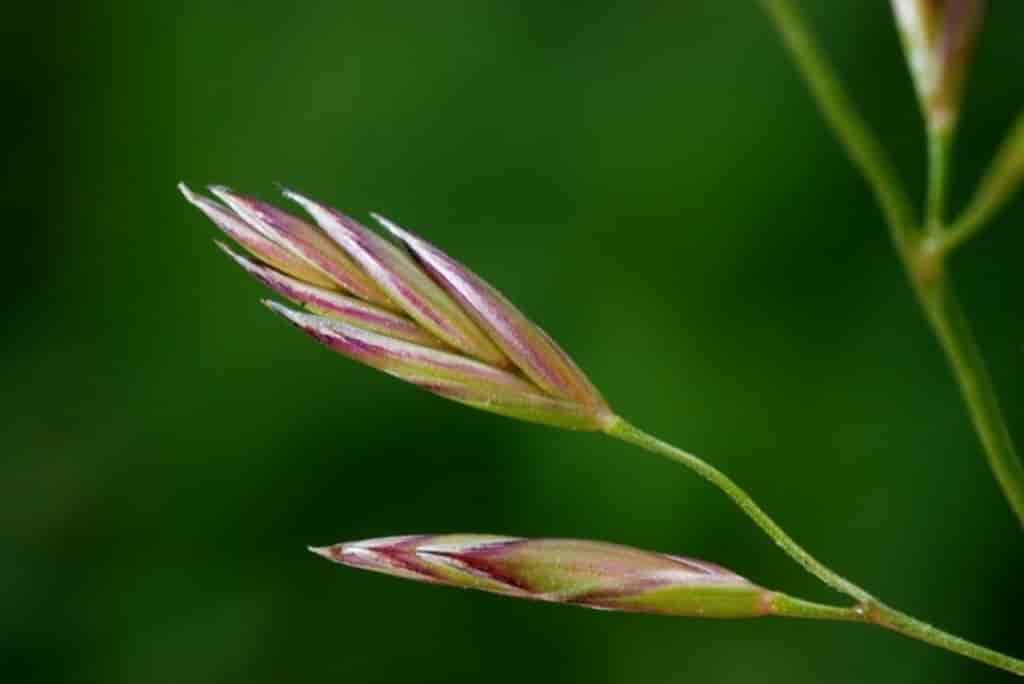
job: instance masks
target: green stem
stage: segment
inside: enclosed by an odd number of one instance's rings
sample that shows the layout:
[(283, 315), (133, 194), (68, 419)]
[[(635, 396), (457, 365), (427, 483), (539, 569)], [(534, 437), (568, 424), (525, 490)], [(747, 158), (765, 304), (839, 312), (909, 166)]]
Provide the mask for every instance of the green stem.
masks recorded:
[(984, 449), (991, 469), (1006, 498), (1020, 522), (1024, 525), (1024, 469), (1001, 411), (992, 382), (967, 320), (949, 284), (940, 262), (921, 273), (915, 281), (915, 291), (950, 365), (954, 372), (961, 394)]
[(619, 418), (606, 429), (607, 434), (650, 451), (669, 458), (686, 466), (708, 481), (727, 495), (788, 555), (810, 573), (827, 585), (861, 603), (873, 602), (874, 598), (862, 589), (831, 570), (818, 561), (798, 544), (755, 503), (751, 496), (723, 473), (698, 457), (651, 436)]
[(942, 232), (949, 175), (950, 155), (953, 136), (952, 127), (943, 129), (930, 129), (927, 136), (928, 156), (928, 185), (926, 203), (925, 225), (928, 235), (937, 236)]
[(780, 593), (775, 593), (769, 603), (769, 614), (774, 616), (805, 619), (842, 621), (859, 622), (864, 622), (866, 613), (859, 605), (848, 607), (825, 605), (796, 598)]
[(975, 235), (1010, 198), (1024, 180), (1024, 111), (1022, 111), (1000, 148), (969, 204), (960, 217), (944, 235), (941, 247), (946, 252), (954, 250)]
[[(950, 247), (971, 234), (960, 236), (955, 231), (947, 236), (944, 230), (944, 206), (948, 180), (949, 156), (953, 133), (952, 126), (939, 130), (929, 128), (928, 139), (929, 166), (927, 205), (927, 226), (928, 238), (903, 254), (919, 300), (952, 369), (973, 424), (984, 448), (991, 470), (1016, 516), (1024, 525), (1024, 470), (998, 403), (994, 387), (965, 315), (957, 301), (945, 272), (944, 259)], [(1005, 186), (1014, 174), (1005, 172), (1006, 161), (993, 163), (996, 178), (1004, 179), (994, 183), (988, 179), (981, 186), (981, 196), (990, 198), (982, 201), (982, 214), (994, 210), (993, 195), (1001, 195), (986, 188)], [(1009, 155), (1013, 157), (1014, 135), (1010, 135)], [(917, 261), (906, 261), (906, 255), (917, 252)], [(967, 213), (968, 220), (978, 215), (979, 208)]]
[(994, 474), (1018, 518), (1024, 525), (1024, 473), (996, 399), (992, 385), (966, 320), (955, 302), (944, 276), (944, 256), (974, 234), (1024, 180), (1024, 113), (1021, 114), (962, 218), (949, 230), (944, 230), (942, 220), (947, 186), (952, 127), (929, 127), (929, 173), (927, 207), (927, 236), (923, 240), (915, 224), (907, 196), (873, 135), (857, 114), (823, 54), (819, 50), (791, 0), (759, 0), (777, 26), (822, 112), (852, 159), (870, 183), (881, 206), (899, 255), (953, 370)]
[(621, 418), (617, 418), (604, 430), (608, 435), (685, 465), (729, 496), (786, 554), (825, 584), (855, 599), (858, 605), (848, 608), (818, 604), (776, 593), (771, 602), (771, 614), (784, 617), (853, 621), (879, 625), (909, 637), (1019, 675), (1024, 675), (1024, 661), (1007, 656), (956, 637), (883, 604), (866, 591), (830, 569), (805, 550), (765, 513), (745, 491), (723, 473), (701, 459), (642, 431)]
[(1024, 677), (1024, 661), (978, 645), (945, 632), (901, 612), (882, 605), (868, 606), (865, 612), (865, 622), (875, 624), (913, 639), (924, 642), (953, 653), (985, 663), (991, 666)]
[(833, 69), (816, 44), (794, 4), (788, 0), (759, 0), (774, 21), (825, 118), (845, 148), (847, 153), (865, 177), (883, 211), (894, 241), (899, 245), (914, 234), (916, 221), (908, 196), (883, 149), (870, 129), (851, 103)]

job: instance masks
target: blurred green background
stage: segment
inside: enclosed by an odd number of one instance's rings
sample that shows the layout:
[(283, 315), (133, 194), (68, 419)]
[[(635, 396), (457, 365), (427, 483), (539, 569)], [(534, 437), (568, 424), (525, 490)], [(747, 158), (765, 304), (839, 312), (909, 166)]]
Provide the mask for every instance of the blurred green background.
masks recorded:
[[(337, 357), (273, 317), (257, 303), (266, 293), (213, 248), (214, 228), (176, 193), (175, 182), (220, 182), (273, 199), (278, 180), (358, 215), (377, 209), (428, 237), (492, 281), (562, 342), (624, 416), (705, 457), (739, 480), (806, 548), (896, 606), (967, 637), (1021, 656), (1024, 540), (990, 476), (951, 377), (907, 288), (870, 195), (829, 134), (764, 15), (751, 2), (198, 2), (92, 2), (22, 4), (5, 11), (7, 226), (0, 429), (0, 669), (16, 682), (522, 681), (656, 682), (995, 682), (1004, 675), (937, 650), (868, 627), (774, 620), (718, 622), (601, 613), (419, 585), (330, 565), (304, 551), (306, 545), (400, 533), (463, 531), (604, 539), (717, 561), (761, 583), (814, 599), (836, 598), (792, 564), (719, 493), (679, 466), (591, 434), (561, 432), (464, 409)], [(807, 2), (813, 26), (918, 197), (923, 175), (921, 124), (886, 2)], [(954, 261), (957, 278), (1016, 436), (1024, 441), (1023, 201), (1017, 200)], [(954, 203), (962, 204), (1024, 99), (1023, 2), (993, 2), (971, 77), (957, 151)]]

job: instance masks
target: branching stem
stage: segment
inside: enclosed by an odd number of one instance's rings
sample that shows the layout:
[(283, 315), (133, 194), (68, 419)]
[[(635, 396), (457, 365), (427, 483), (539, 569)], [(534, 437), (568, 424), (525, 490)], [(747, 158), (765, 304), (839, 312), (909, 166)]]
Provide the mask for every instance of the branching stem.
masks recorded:
[(774, 21), (815, 100), (822, 113), (844, 147), (848, 155), (868, 182), (884, 214), (894, 242), (899, 245), (912, 236), (916, 221), (909, 197), (886, 154), (867, 124), (852, 105), (833, 69), (819, 48), (794, 5), (788, 0), (760, 0), (761, 4)]
[(967, 320), (956, 302), (947, 278), (945, 261), (951, 251), (977, 232), (981, 225), (1003, 204), (1024, 178), (1024, 113), (1020, 117), (963, 217), (948, 231), (942, 222), (947, 191), (953, 129), (927, 126), (929, 167), (925, 232), (916, 226), (906, 193), (871, 130), (858, 115), (830, 65), (817, 46), (792, 0), (760, 0), (779, 30), (795, 62), (827, 120), (856, 166), (863, 172), (881, 206), (900, 257), (920, 303), (952, 369), (994, 475), (1019, 522), (1024, 525), (1024, 468), (1017, 454), (988, 373)]
[(698, 457), (648, 434), (620, 418), (611, 423), (605, 432), (611, 436), (682, 464), (689, 468), (729, 496), (746, 515), (797, 563), (828, 586), (855, 599), (856, 605), (849, 608), (812, 603), (778, 593), (772, 603), (772, 614), (779, 616), (812, 619), (853, 621), (878, 625), (913, 638), (1024, 677), (1024, 661), (1008, 656), (961, 639), (885, 605), (865, 590), (838, 574), (816, 559), (793, 539), (759, 507), (749, 494), (722, 472)]
[(732, 499), (755, 524), (759, 527), (789, 556), (811, 574), (837, 591), (847, 595), (859, 603), (871, 603), (875, 600), (870, 594), (831, 570), (818, 561), (798, 544), (757, 505), (749, 494), (722, 472), (698, 457), (660, 440), (644, 432), (620, 418), (606, 431), (609, 435), (671, 459), (686, 466), (708, 481)]

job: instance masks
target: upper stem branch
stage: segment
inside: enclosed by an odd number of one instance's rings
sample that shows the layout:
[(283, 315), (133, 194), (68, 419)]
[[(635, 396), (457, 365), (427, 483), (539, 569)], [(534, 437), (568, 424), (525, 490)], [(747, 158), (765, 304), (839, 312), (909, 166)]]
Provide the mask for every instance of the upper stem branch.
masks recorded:
[(929, 169), (927, 204), (927, 236), (922, 238), (903, 188), (873, 135), (854, 109), (823, 54), (819, 50), (791, 0), (759, 0), (775, 22), (824, 115), (852, 159), (867, 178), (881, 206), (900, 257), (953, 370), (992, 469), (1018, 519), (1024, 524), (1024, 473), (983, 362), (967, 322), (951, 294), (945, 275), (945, 256), (970, 236), (1005, 202), (1024, 177), (1024, 112), (1019, 118), (962, 218), (949, 230), (944, 230), (942, 218), (948, 181), (949, 154), (952, 137), (952, 124), (928, 127)]
[(883, 149), (870, 129), (848, 98), (836, 74), (808, 31), (796, 7), (788, 0), (759, 0), (774, 21), (825, 118), (844, 146), (847, 153), (867, 180), (881, 207), (895, 243), (901, 244), (914, 234), (916, 222), (913, 209), (907, 194)]
[(961, 245), (975, 235), (1009, 199), (1024, 180), (1024, 111), (1022, 111), (1004, 141), (966, 209), (944, 236), (942, 243), (943, 250), (948, 252)]

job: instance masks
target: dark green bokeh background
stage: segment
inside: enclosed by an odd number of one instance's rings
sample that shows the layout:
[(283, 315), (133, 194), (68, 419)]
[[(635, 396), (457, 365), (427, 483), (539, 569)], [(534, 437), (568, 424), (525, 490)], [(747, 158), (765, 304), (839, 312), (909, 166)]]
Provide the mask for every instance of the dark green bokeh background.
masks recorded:
[[(600, 613), (418, 585), (332, 566), (306, 553), (305, 545), (399, 533), (459, 531), (604, 539), (717, 561), (767, 585), (823, 601), (834, 597), (790, 562), (718, 493), (678, 466), (593, 435), (562, 432), (469, 411), (330, 354), (270, 315), (257, 301), (266, 294), (211, 246), (214, 229), (173, 189), (176, 181), (221, 182), (271, 198), (278, 180), (361, 215), (377, 209), (434, 240), (501, 288), (567, 347), (624, 416), (722, 466), (813, 553), (898, 607), (988, 645), (1022, 656), (1024, 540), (991, 478), (942, 358), (909, 293), (869, 194), (824, 126), (766, 19), (751, 2), (201, 2), (95, 2), (5, 9), (7, 190), (2, 353), (0, 497), (0, 667), (9, 681), (40, 682), (522, 681), (651, 682), (1002, 681), (995, 670), (862, 626), (777, 621), (715, 622)], [(809, 3), (811, 19), (861, 107), (919, 196), (923, 169), (920, 123), (886, 2)], [(956, 275), (1015, 434), (1024, 440), (1023, 202), (1017, 201), (955, 260)], [(957, 151), (955, 203), (963, 202), (1024, 98), (1023, 3), (995, 0), (972, 73)]]

